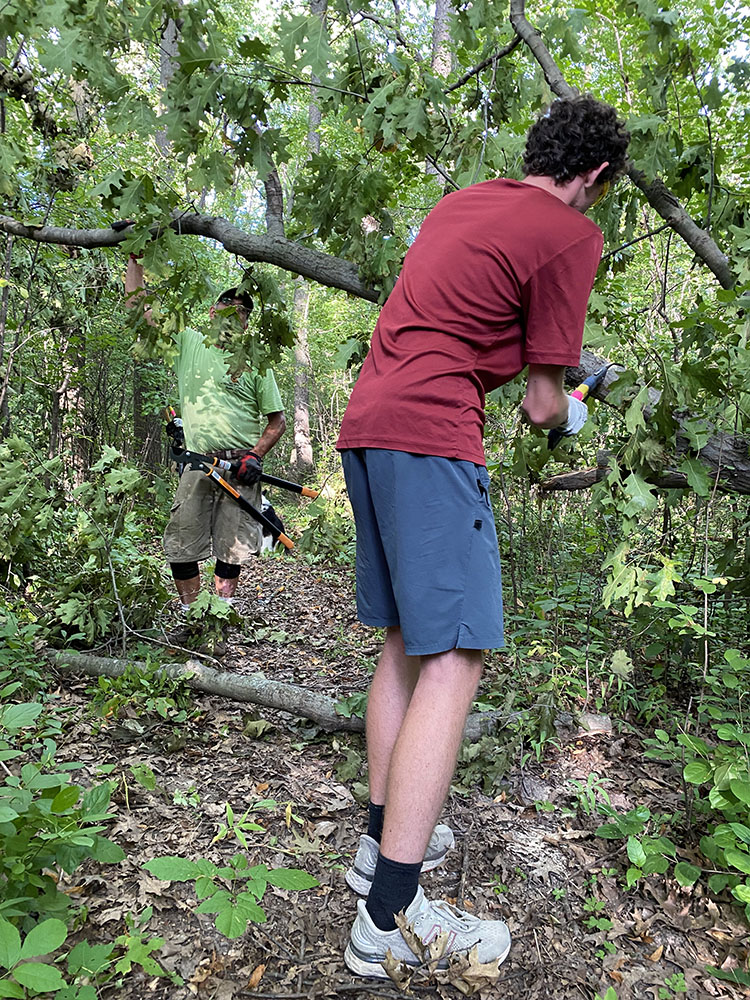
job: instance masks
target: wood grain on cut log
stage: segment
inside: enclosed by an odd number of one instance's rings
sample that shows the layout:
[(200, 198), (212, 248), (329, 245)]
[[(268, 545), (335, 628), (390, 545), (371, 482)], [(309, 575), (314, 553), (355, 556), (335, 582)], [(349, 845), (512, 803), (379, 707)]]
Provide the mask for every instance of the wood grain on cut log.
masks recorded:
[[(327, 730), (364, 731), (364, 720), (357, 717), (347, 718), (337, 713), (335, 700), (321, 693), (308, 690), (300, 686), (270, 679), (260, 672), (249, 675), (240, 675), (224, 671), (218, 671), (194, 659), (184, 663), (172, 663), (161, 666), (155, 673), (182, 681), (192, 689), (242, 702), (249, 702), (309, 719)], [(81, 672), (95, 676), (120, 677), (129, 669), (146, 669), (146, 663), (67, 652), (50, 653), (50, 660), (58, 669)], [(465, 727), (464, 737), (474, 741), (491, 732), (508, 719), (506, 714), (499, 711), (470, 714)]]

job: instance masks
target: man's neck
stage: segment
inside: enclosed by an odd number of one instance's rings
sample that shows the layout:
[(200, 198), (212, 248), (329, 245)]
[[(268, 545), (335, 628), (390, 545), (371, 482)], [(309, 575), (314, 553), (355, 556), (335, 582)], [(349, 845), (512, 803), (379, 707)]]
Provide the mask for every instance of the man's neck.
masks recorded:
[(541, 175), (529, 175), (520, 182), (541, 189), (553, 195), (566, 204), (569, 205), (574, 201), (581, 187), (581, 179), (577, 177), (570, 181), (562, 184), (558, 184), (553, 177)]

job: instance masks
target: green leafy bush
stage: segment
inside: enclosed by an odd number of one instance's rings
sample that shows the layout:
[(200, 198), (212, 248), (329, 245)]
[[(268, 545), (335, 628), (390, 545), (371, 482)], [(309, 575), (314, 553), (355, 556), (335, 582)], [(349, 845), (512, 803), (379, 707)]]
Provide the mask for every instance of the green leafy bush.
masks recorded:
[[(0, 787), (0, 917), (30, 929), (35, 920), (46, 917), (64, 917), (74, 905), (71, 898), (57, 888), (59, 871), (71, 874), (88, 858), (104, 863), (117, 863), (126, 857), (120, 848), (101, 834), (113, 817), (109, 810), (111, 790), (108, 783), (86, 788), (71, 782), (71, 771), (79, 767), (76, 763), (56, 764), (55, 757), (57, 748), (53, 740), (43, 739), (38, 763), (25, 762), (16, 775), (7, 771)], [(36, 703), (9, 704), (0, 710), (0, 762), (5, 764), (22, 756), (22, 732), (33, 726), (42, 712), (42, 705)]]
[(319, 884), (314, 877), (299, 869), (269, 869), (263, 864), (251, 866), (245, 854), (237, 853), (229, 861), (228, 865), (220, 866), (204, 858), (194, 861), (172, 856), (155, 859), (146, 863), (144, 867), (155, 877), (172, 882), (194, 882), (197, 898), (202, 901), (194, 912), (215, 914), (215, 927), (228, 938), (233, 939), (242, 936), (250, 922), (263, 923), (268, 918), (260, 903), (269, 884), (288, 890), (302, 890), (311, 888)]

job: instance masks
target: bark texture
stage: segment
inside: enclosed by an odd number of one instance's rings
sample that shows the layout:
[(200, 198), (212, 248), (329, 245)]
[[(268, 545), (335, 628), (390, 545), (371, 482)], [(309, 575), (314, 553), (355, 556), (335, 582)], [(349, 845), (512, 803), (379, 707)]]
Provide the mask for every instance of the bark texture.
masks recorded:
[[(182, 680), (192, 689), (243, 702), (250, 702), (312, 720), (327, 730), (364, 731), (364, 720), (356, 717), (347, 718), (336, 713), (334, 698), (292, 684), (271, 680), (261, 673), (241, 675), (217, 671), (197, 660), (191, 660), (186, 663), (165, 664), (158, 672), (171, 678)], [(51, 654), (52, 663), (60, 670), (81, 672), (94, 676), (119, 677), (130, 667), (145, 669), (145, 663), (65, 652)], [(508, 721), (500, 712), (474, 713), (467, 720), (464, 737), (474, 740), (493, 731), (501, 721)]]
[[(191, 212), (177, 215), (169, 225), (178, 235), (203, 236), (217, 241), (229, 252), (252, 262), (261, 261), (310, 279), (328, 287), (338, 288), (365, 300), (377, 302), (380, 294), (378, 289), (368, 286), (360, 279), (356, 265), (350, 262), (304, 246), (283, 238), (247, 233), (220, 217)], [(35, 242), (93, 249), (114, 247), (123, 241), (124, 236), (109, 228), (90, 229), (86, 230), (51, 226), (27, 226), (8, 216), (0, 215), (0, 231)]]

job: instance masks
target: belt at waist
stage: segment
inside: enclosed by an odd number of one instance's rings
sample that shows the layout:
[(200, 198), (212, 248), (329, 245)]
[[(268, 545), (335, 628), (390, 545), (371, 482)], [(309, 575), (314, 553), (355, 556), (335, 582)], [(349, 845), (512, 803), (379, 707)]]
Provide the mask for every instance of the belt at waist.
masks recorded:
[(248, 452), (251, 448), (248, 447), (242, 448), (218, 450), (212, 450), (209, 454), (222, 460), (229, 461), (240, 458)]

